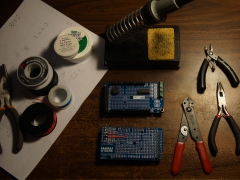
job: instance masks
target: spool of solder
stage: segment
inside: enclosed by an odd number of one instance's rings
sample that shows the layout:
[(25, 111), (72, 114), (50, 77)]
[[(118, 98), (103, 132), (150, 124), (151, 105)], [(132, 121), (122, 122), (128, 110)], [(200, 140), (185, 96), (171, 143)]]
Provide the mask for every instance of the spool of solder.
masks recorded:
[(65, 59), (72, 63), (79, 63), (84, 61), (88, 58), (91, 53), (93, 44), (93, 41), (90, 34), (87, 29), (86, 29), (82, 27), (69, 27), (61, 32), (58, 37), (59, 38), (62, 36), (69, 36), (69, 35), (74, 37), (78, 41), (79, 45), (78, 51), (77, 52), (75, 56), (68, 58), (63, 58)]
[(57, 54), (63, 58), (67, 60), (69, 59), (70, 60), (78, 54), (79, 48), (80, 47), (77, 39), (74, 37), (70, 35), (63, 35), (58, 37), (54, 44), (54, 49)]
[(45, 136), (49, 134), (53, 131), (56, 126), (57, 122), (57, 117), (56, 112), (52, 110), (49, 106), (43, 103), (35, 103), (37, 104), (33, 104), (26, 108), (20, 118), (19, 123), (21, 128), (24, 133), (26, 133), (30, 134), (34, 136), (41, 137)]
[(64, 85), (56, 85), (58, 86), (54, 86), (49, 92), (48, 97), (50, 103), (55, 107), (61, 109), (65, 109), (71, 104), (72, 100), (72, 94), (68, 87)]

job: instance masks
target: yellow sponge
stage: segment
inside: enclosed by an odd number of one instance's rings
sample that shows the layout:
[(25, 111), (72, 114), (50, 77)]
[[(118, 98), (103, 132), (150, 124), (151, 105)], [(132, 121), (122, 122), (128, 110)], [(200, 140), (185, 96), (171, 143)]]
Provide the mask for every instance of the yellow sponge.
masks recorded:
[(147, 36), (148, 36), (147, 40), (148, 48), (148, 60), (175, 60), (175, 45), (174, 28), (168, 27), (170, 28), (165, 28), (152, 28), (148, 29)]

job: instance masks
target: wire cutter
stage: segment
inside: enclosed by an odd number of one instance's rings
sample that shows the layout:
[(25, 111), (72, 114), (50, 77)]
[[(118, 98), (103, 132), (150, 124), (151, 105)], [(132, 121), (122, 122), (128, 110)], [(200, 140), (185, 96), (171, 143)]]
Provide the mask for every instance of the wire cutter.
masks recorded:
[(211, 164), (207, 153), (205, 145), (203, 141), (196, 117), (194, 111), (193, 106), (194, 108), (194, 104), (191, 98), (187, 97), (188, 98), (185, 98), (182, 105), (183, 109), (183, 111), (181, 123), (178, 137), (178, 141), (177, 141), (174, 154), (172, 166), (172, 172), (175, 176), (176, 175), (180, 172), (180, 168), (182, 160), (183, 152), (185, 148), (185, 141), (187, 140), (189, 132), (190, 132), (192, 138), (196, 143), (196, 148), (198, 152), (203, 168), (203, 169), (206, 174), (210, 174), (212, 170)]
[(213, 156), (216, 156), (218, 150), (216, 145), (215, 140), (216, 133), (218, 126), (220, 120), (222, 116), (226, 119), (235, 137), (236, 141), (236, 154), (239, 155), (240, 153), (240, 130), (238, 126), (233, 118), (228, 112), (226, 108), (226, 104), (225, 93), (222, 85), (221, 82), (218, 82), (217, 85), (217, 94), (218, 108), (218, 112), (214, 119), (211, 127), (210, 130), (208, 138), (209, 148)]
[(206, 72), (209, 65), (213, 73), (215, 70), (215, 64), (223, 71), (229, 80), (232, 86), (233, 87), (237, 87), (239, 83), (239, 80), (235, 72), (234, 71), (223, 59), (218, 56), (214, 54), (212, 45), (210, 43), (209, 49), (206, 47), (204, 48), (206, 56), (201, 66), (198, 74), (197, 83), (197, 91), (200, 93), (204, 93), (204, 92), (206, 89)]
[[(13, 153), (17, 153), (22, 149), (23, 143), (23, 137), (19, 127), (19, 115), (16, 109), (12, 106), (11, 102), (10, 91), (10, 83), (7, 71), (5, 64), (2, 64), (2, 66), (0, 66), (0, 122), (6, 110), (7, 109), (10, 113), (15, 121), (11, 120), (10, 121), (12, 126), (13, 134)], [(1, 143), (0, 145), (0, 154), (1, 154), (3, 150), (2, 151)]]

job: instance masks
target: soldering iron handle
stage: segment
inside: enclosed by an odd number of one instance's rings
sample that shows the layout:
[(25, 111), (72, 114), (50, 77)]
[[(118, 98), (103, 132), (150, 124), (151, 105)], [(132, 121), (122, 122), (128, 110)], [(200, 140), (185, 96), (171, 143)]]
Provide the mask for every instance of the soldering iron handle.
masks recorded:
[(172, 165), (172, 171), (173, 175), (177, 175), (180, 171), (181, 164), (182, 160), (183, 152), (185, 148), (185, 143), (181, 142), (177, 142), (175, 149), (173, 160)]
[(8, 109), (11, 114), (13, 117), (15, 122), (12, 123), (14, 141), (13, 139), (14, 142), (13, 151), (15, 153), (17, 153), (22, 149), (23, 145), (23, 136), (20, 129), (19, 124), (19, 114), (16, 109), (12, 106), (8, 106)]
[(211, 164), (208, 156), (208, 153), (207, 153), (205, 145), (203, 141), (199, 141), (197, 142), (196, 143), (196, 147), (198, 151), (200, 158), (204, 171), (206, 174), (210, 174), (212, 170)]
[(215, 140), (216, 133), (218, 128), (219, 122), (221, 118), (222, 117), (217, 114), (214, 119), (211, 127), (209, 133), (208, 139), (208, 143), (210, 151), (213, 156), (217, 156), (216, 155), (218, 151)]
[(218, 57), (218, 60), (216, 62), (217, 66), (225, 73), (230, 82), (232, 86), (233, 87), (237, 87), (239, 83), (239, 79), (234, 71), (222, 58)]
[(240, 155), (240, 130), (238, 126), (232, 116), (228, 114), (226, 117), (225, 117), (235, 137), (236, 143), (236, 155)]
[(206, 89), (206, 74), (208, 66), (208, 60), (206, 59), (205, 58), (200, 68), (197, 79), (197, 89), (198, 93), (204, 93), (204, 92)]

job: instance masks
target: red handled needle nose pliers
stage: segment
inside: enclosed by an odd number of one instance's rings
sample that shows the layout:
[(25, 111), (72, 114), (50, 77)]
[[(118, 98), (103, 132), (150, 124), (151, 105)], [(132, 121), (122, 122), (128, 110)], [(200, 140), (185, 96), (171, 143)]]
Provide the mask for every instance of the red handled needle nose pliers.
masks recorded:
[(197, 122), (194, 111), (193, 106), (194, 108), (194, 104), (191, 98), (187, 97), (188, 98), (185, 98), (182, 105), (183, 109), (181, 124), (179, 132), (178, 139), (175, 149), (172, 166), (172, 174), (177, 175), (180, 171), (183, 153), (185, 146), (185, 141), (187, 140), (189, 132), (190, 132), (191, 136), (196, 143), (196, 147), (203, 167), (203, 169), (206, 174), (210, 174), (212, 170), (211, 164), (209, 159), (203, 139), (201, 135), (200, 129)]
[[(7, 109), (10, 113), (12, 115), (13, 119), (10, 124), (12, 125), (13, 135), (13, 153), (17, 153), (22, 149), (23, 143), (23, 137), (19, 127), (19, 115), (16, 109), (12, 106), (11, 102), (10, 91), (10, 84), (8, 75), (7, 70), (5, 64), (2, 64), (0, 67), (0, 122), (6, 110)], [(1, 154), (3, 150), (2, 151), (1, 143), (0, 145), (0, 154)]]
[(218, 82), (217, 85), (217, 94), (218, 108), (218, 112), (214, 119), (211, 127), (210, 130), (208, 138), (209, 148), (213, 156), (216, 156), (218, 150), (216, 145), (215, 140), (216, 133), (218, 126), (220, 120), (222, 116), (226, 119), (235, 137), (236, 141), (236, 154), (239, 155), (240, 153), (240, 130), (238, 126), (233, 118), (228, 112), (226, 108), (226, 104), (225, 93), (222, 85), (221, 82)]

